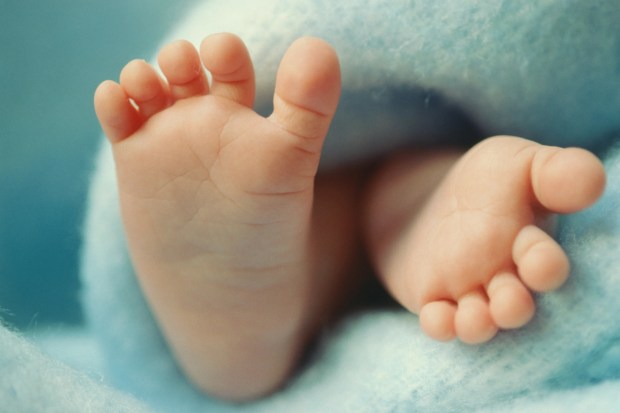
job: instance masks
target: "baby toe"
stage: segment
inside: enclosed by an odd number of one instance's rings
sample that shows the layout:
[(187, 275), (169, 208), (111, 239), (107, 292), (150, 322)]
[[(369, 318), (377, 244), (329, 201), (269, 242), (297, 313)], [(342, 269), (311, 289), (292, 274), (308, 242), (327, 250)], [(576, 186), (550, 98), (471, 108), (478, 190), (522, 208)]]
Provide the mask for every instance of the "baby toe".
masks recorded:
[(167, 106), (168, 100), (168, 96), (165, 85), (160, 77), (152, 66), (142, 60), (133, 60), (126, 65), (121, 72), (120, 78), (120, 82), (127, 94), (135, 103), (138, 107), (141, 115), (147, 118), (162, 110)]
[(477, 291), (464, 295), (458, 302), (458, 308), (455, 315), (455, 328), (458, 338), (463, 342), (469, 344), (479, 344), (488, 341), (496, 335), (498, 328), (491, 316), (488, 301), (483, 293)]
[(173, 100), (178, 100), (201, 95), (208, 93), (208, 82), (197, 51), (193, 45), (188, 41), (180, 40), (163, 47), (158, 56), (158, 62), (161, 69), (169, 84), (170, 92)]
[(489, 307), (491, 316), (498, 327), (506, 329), (512, 329), (521, 327), (529, 322), (534, 315), (535, 307), (534, 301), (531, 294), (515, 274), (507, 273), (501, 273), (492, 278), (487, 287), (487, 294), (489, 298)]
[(94, 100), (95, 112), (105, 135), (111, 143), (116, 143), (128, 137), (136, 131), (142, 124), (142, 119), (135, 107), (131, 103), (125, 91), (121, 85), (112, 81), (105, 81), (99, 85), (95, 92)]
[(419, 314), (421, 327), (425, 334), (434, 339), (440, 341), (450, 341), (456, 337), (455, 326), (456, 305), (452, 302), (448, 301), (434, 301), (424, 305), (421, 309)]
[(211, 93), (234, 101), (248, 107), (252, 107), (254, 102), (255, 88), (255, 82), (253, 65), (248, 51), (241, 39), (229, 33), (220, 33), (205, 38), (200, 47), (200, 56), (204, 65), (212, 76)]
[(542, 292), (550, 291), (556, 289), (562, 285), (569, 275), (570, 269), (570, 264), (567, 256), (557, 242), (541, 229), (535, 226), (526, 226), (518, 234), (513, 247), (513, 259), (517, 267), (519, 276), (526, 286), (535, 291)]
[(602, 195), (605, 185), (605, 172), (602, 163), (591, 153), (581, 148), (571, 148), (565, 149), (542, 146), (533, 159), (531, 172), (532, 186), (535, 196), (542, 205), (551, 211), (559, 213), (572, 213), (583, 209), (594, 203)]
[(274, 110), (271, 119), (286, 131), (299, 138), (304, 150), (316, 153), (321, 147), (333, 116), (335, 114), (340, 94), (340, 68), (338, 58), (333, 48), (322, 40), (311, 38), (302, 38), (293, 43), (283, 58), (277, 73), (274, 101)]

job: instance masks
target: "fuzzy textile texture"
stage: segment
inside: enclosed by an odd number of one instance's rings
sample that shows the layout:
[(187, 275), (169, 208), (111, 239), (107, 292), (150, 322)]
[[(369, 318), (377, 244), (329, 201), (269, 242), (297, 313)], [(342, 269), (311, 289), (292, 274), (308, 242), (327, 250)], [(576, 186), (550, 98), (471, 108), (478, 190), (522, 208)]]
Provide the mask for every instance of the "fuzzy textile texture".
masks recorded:
[[(197, 44), (207, 33), (234, 31), (245, 40), (255, 61), (258, 80), (258, 111), (269, 113), (276, 66), (286, 47), (300, 35), (315, 35), (330, 41), (338, 51), (343, 69), (343, 97), (325, 148), (322, 169), (383, 154), (407, 145), (470, 142), (492, 134), (513, 134), (560, 146), (577, 145), (603, 151), (610, 180), (604, 199), (591, 210), (561, 219), (558, 236), (574, 263), (571, 278), (560, 291), (538, 297), (538, 316), (525, 329), (501, 334), (490, 343), (478, 347), (433, 342), (422, 335), (415, 316), (398, 310), (379, 310), (353, 315), (327, 334), (315, 355), (284, 390), (264, 400), (243, 406), (229, 405), (196, 393), (180, 374), (139, 290), (128, 257), (118, 209), (113, 162), (105, 144), (98, 158), (90, 196), (83, 255), (83, 296), (91, 333), (101, 347), (106, 381), (115, 391), (41, 354), (37, 349), (6, 329), (0, 329), (0, 401), (10, 400), (11, 412), (65, 411), (122, 412), (247, 412), (523, 412), (616, 412), (620, 406), (620, 239), (620, 152), (614, 149), (614, 138), (620, 138), (620, 6), (617, 0), (585, 1), (483, 1), (373, 0), (367, 1), (279, 0), (247, 1), (213, 0), (200, 3), (168, 38), (186, 38)], [(131, 394), (150, 407), (144, 407), (126, 394)]]
[(0, 325), (0, 412), (7, 413), (69, 413), (92, 412), (143, 413), (152, 412), (146, 405), (103, 384), (83, 372), (77, 371), (58, 361), (49, 357), (27, 340)]

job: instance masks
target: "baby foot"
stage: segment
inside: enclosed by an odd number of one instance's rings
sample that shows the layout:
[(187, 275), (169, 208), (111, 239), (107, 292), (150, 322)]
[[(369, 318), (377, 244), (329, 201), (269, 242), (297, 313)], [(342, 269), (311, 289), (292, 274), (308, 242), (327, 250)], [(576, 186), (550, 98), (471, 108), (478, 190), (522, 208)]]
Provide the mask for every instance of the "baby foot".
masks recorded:
[[(120, 84), (110, 81), (102, 83), (95, 93), (95, 108), (103, 130), (110, 141), (115, 159), (122, 211), (131, 257), (142, 287), (165, 334), (186, 373), (199, 387), (222, 397), (237, 399), (251, 398), (273, 389), (287, 376), (306, 337), (311, 297), (309, 234), (314, 182), (322, 146), (340, 94), (340, 72), (335, 52), (321, 40), (304, 37), (293, 44), (283, 58), (277, 76), (273, 114), (266, 119), (253, 112), (254, 74), (248, 51), (239, 39), (226, 33), (206, 38), (198, 53), (190, 43), (180, 41), (163, 48), (157, 61), (165, 78), (160, 77), (152, 67), (143, 61), (132, 61), (121, 71)], [(203, 67), (210, 73), (210, 83)]]
[(450, 340), (456, 337), (467, 343), (480, 343), (491, 339), (499, 329), (511, 329), (524, 326), (536, 311), (531, 292), (546, 292), (558, 288), (569, 275), (569, 261), (562, 249), (539, 225), (556, 213), (572, 213), (591, 205), (603, 192), (605, 177), (601, 163), (587, 151), (573, 148), (565, 149), (540, 145), (523, 139), (508, 137), (499, 137), (486, 140), (473, 148), (456, 163), (420, 214), (414, 225), (405, 234), (391, 254), (385, 272), (385, 284), (401, 302), (412, 311), (419, 314), (422, 328), (430, 336), (439, 340)]

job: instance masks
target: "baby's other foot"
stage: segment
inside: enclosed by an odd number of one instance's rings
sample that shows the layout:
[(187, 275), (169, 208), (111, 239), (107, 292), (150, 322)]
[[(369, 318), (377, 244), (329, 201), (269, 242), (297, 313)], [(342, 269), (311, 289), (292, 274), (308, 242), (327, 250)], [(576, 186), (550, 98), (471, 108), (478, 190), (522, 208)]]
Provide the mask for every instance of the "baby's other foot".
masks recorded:
[[(132, 261), (146, 296), (183, 369), (200, 388), (225, 398), (248, 399), (275, 389), (288, 375), (308, 338), (312, 305), (316, 294), (312, 292), (310, 232), (314, 182), (323, 143), (340, 94), (340, 70), (334, 49), (318, 39), (304, 38), (294, 43), (284, 56), (277, 75), (273, 115), (264, 119), (251, 109), (254, 99), (254, 73), (248, 51), (238, 38), (228, 33), (207, 37), (198, 52), (189, 42), (178, 41), (161, 50), (158, 60), (164, 78), (144, 61), (131, 61), (122, 71), (119, 82), (103, 82), (95, 93), (95, 107), (100, 123), (112, 146), (116, 166), (122, 213)], [(209, 83), (205, 69), (212, 75)]]
[(561, 286), (569, 274), (569, 261), (562, 249), (542, 227), (552, 219), (554, 213), (572, 213), (585, 208), (596, 201), (604, 190), (605, 174), (600, 161), (585, 150), (573, 148), (565, 149), (540, 145), (524, 139), (509, 137), (498, 137), (486, 140), (474, 147), (457, 162), (434, 193), (412, 226), (395, 246), (384, 266), (383, 276), (388, 289), (410, 310), (419, 314), (422, 328), (430, 336), (439, 340), (450, 340), (456, 337), (467, 343), (480, 343), (491, 339), (499, 329), (513, 329), (525, 325), (535, 313), (535, 307), (532, 292), (548, 292)]

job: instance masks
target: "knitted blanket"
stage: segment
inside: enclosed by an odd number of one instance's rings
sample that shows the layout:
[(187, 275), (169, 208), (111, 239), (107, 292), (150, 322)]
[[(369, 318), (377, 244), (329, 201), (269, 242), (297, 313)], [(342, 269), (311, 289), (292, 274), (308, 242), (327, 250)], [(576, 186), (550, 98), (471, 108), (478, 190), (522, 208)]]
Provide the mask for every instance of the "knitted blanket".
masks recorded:
[(127, 252), (119, 215), (113, 161), (105, 143), (97, 160), (89, 203), (83, 254), (83, 300), (89, 323), (84, 334), (99, 344), (103, 381), (41, 353), (40, 349), (8, 330), (0, 327), (0, 411), (17, 412), (330, 412), (522, 412), (611, 412), (620, 409), (620, 213), (620, 151), (613, 149), (620, 132), (620, 5), (616, 0), (572, 1), (382, 0), (335, 2), (319, 0), (207, 0), (195, 7), (168, 38), (185, 38), (197, 43), (208, 33), (231, 31), (244, 38), (256, 64), (258, 91), (257, 111), (269, 113), (276, 67), (286, 47), (299, 35), (315, 35), (330, 41), (339, 53), (343, 69), (343, 97), (326, 145), (322, 165), (323, 171), (356, 160), (372, 158), (409, 145), (431, 145), (470, 142), (494, 134), (515, 134), (545, 143), (564, 146), (577, 145), (598, 151), (605, 159), (610, 181), (603, 199), (592, 209), (561, 219), (557, 236), (571, 258), (573, 269), (568, 283), (558, 291), (537, 297), (538, 312), (532, 323), (518, 331), (502, 332), (489, 343), (481, 346), (434, 342), (421, 334), (416, 316), (399, 309), (371, 310), (351, 315), (323, 336), (318, 350), (284, 389), (264, 400), (244, 405), (230, 405), (196, 392), (181, 375), (139, 290)]

